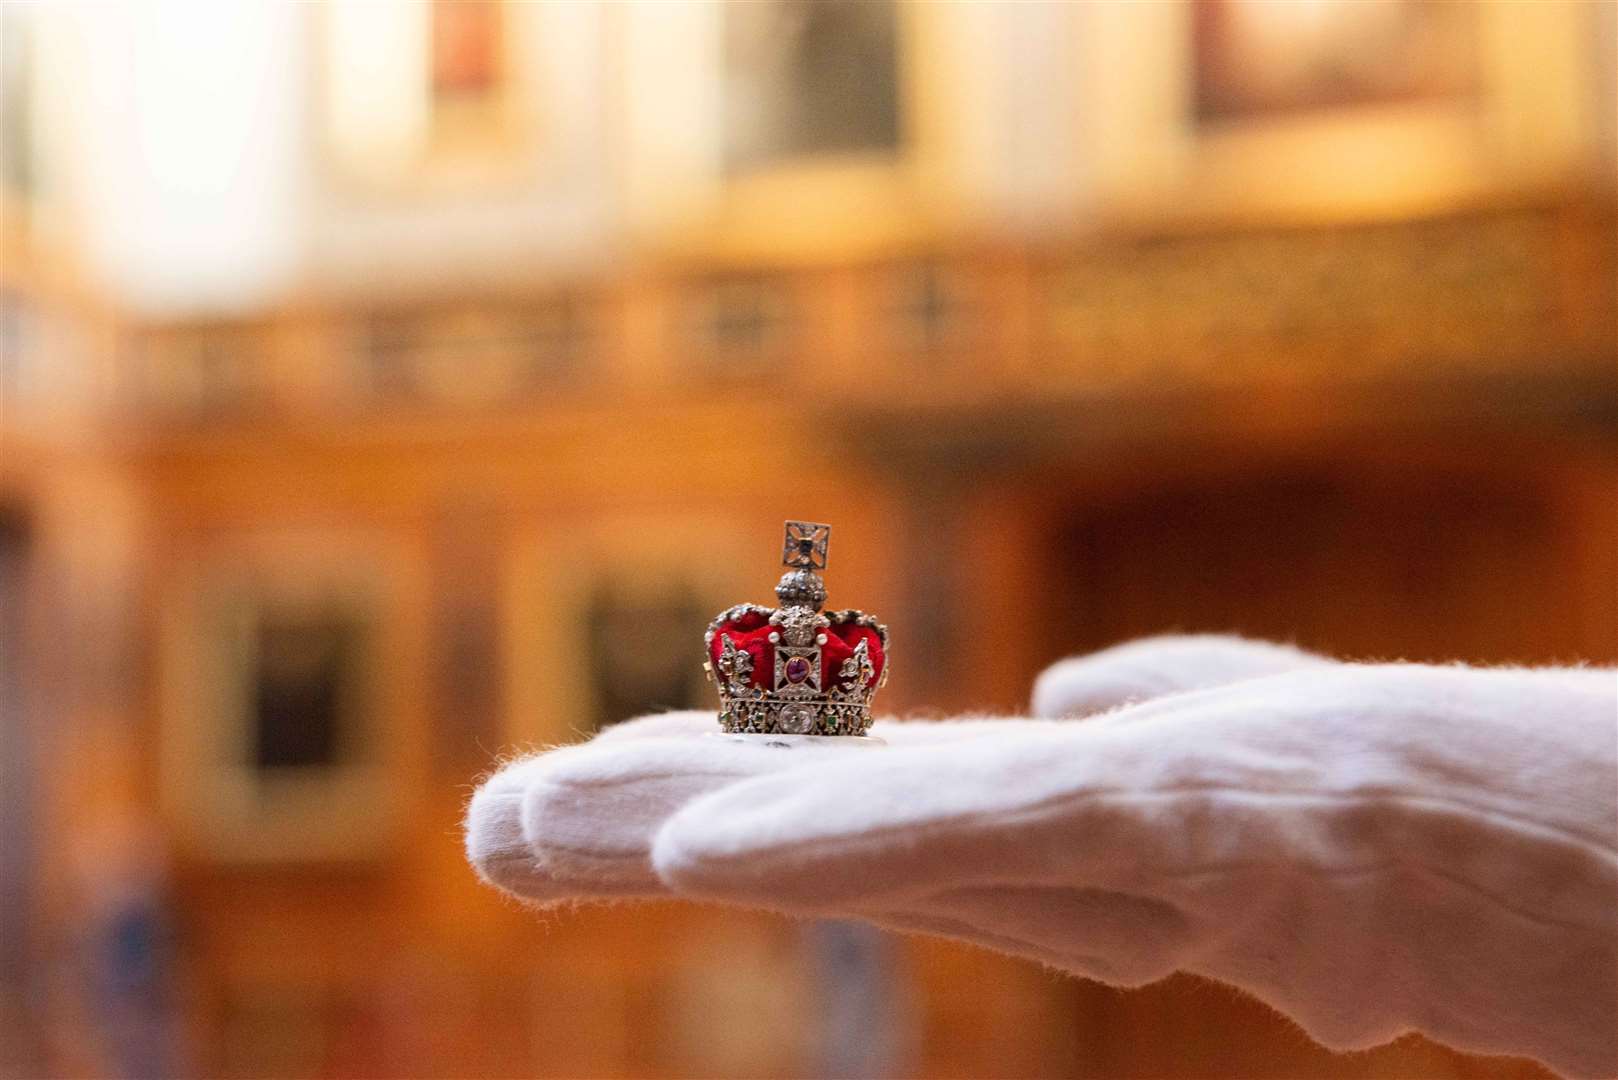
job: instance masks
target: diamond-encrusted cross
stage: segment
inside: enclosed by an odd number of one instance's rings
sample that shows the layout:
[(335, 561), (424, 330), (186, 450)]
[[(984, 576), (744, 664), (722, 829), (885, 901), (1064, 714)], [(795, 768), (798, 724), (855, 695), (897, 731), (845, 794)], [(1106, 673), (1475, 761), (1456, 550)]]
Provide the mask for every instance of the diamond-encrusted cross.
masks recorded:
[(784, 566), (812, 570), (821, 570), (826, 567), (830, 528), (827, 524), (797, 521), (786, 521), (785, 526), (785, 535), (782, 561)]

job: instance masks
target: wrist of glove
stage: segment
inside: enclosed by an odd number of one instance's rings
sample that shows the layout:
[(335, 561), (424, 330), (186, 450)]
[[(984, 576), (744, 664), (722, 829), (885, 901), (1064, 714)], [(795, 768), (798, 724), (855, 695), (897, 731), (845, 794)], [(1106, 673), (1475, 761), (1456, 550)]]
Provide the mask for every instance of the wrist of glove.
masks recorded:
[(614, 727), (590, 742), (511, 763), (484, 782), (468, 808), (467, 854), (488, 881), (530, 902), (673, 895), (808, 915), (858, 918), (897, 929), (955, 937), (1124, 987), (1185, 970), (1237, 985), (1290, 1015), (1326, 1046), (1367, 1048), (1416, 1029), (1464, 1050), (1529, 1055), (1572, 1075), (1611, 1075), (1618, 1061), (1618, 679), (1612, 671), (1339, 664), (1289, 648), (1226, 638), (1165, 638), (1058, 663), (1038, 679), (1029, 718), (877, 723), (885, 748), (818, 739), (784, 750), (760, 741), (716, 739), (712, 713), (672, 713)]

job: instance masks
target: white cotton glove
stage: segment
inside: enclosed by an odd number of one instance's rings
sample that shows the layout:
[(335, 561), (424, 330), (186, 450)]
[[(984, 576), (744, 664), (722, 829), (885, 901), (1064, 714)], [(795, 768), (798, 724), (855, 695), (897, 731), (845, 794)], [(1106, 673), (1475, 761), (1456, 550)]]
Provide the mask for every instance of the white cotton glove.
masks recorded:
[[(801, 766), (813, 755), (863, 753), (872, 747), (845, 739), (806, 740), (789, 753), (756, 737), (720, 739), (715, 712), (689, 711), (654, 715), (609, 727), (590, 741), (511, 761), (483, 782), (470, 803), (466, 825), (467, 855), (485, 880), (526, 901), (542, 903), (619, 896), (670, 895), (649, 862), (652, 839), (670, 815), (695, 798), (735, 780)], [(1054, 665), (1036, 683), (1032, 712), (1037, 718), (1079, 717), (1174, 691), (1191, 689), (1330, 662), (1288, 646), (1213, 635), (1148, 638)], [(1002, 736), (1032, 721), (958, 719), (937, 723), (879, 720), (872, 732), (891, 744), (910, 745), (991, 734)]]
[[(1118, 985), (1137, 985), (1185, 969), (1241, 986), (1290, 1015), (1327, 1046), (1362, 1049), (1414, 1029), (1473, 1052), (1527, 1054), (1574, 1075), (1618, 1072), (1618, 804), (1618, 679), (1608, 670), (1498, 671), (1406, 665), (1334, 665), (1295, 652), (1222, 639), (1164, 639), (1057, 666), (1040, 679), (1035, 702), (1063, 712), (1102, 705), (1162, 690), (1166, 695), (1082, 722), (1042, 719), (878, 726), (888, 748), (860, 749), (833, 738), (804, 751), (690, 735), (714, 722), (688, 713), (654, 719), (498, 773), (474, 801), (468, 820), (468, 852), (495, 883), (534, 900), (660, 892), (804, 914), (851, 917), (970, 940)], [(1225, 655), (1230, 681), (1216, 685), (1198, 650)]]

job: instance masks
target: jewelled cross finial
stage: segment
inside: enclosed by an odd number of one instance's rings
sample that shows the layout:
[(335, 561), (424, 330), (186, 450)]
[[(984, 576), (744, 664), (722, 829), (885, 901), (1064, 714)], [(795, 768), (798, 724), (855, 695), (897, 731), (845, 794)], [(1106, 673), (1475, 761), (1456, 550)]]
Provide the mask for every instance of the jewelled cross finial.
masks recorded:
[(830, 528), (827, 524), (797, 521), (786, 521), (782, 564), (787, 567), (811, 570), (822, 570), (826, 567)]

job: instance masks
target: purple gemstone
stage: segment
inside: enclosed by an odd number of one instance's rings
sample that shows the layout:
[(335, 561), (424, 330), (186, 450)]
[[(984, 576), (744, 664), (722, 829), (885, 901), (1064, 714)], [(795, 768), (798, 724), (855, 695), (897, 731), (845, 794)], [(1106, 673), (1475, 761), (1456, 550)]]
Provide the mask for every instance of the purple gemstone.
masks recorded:
[(787, 680), (795, 684), (805, 681), (811, 673), (811, 665), (807, 659), (800, 657), (796, 657), (788, 660), (784, 666), (784, 673)]

